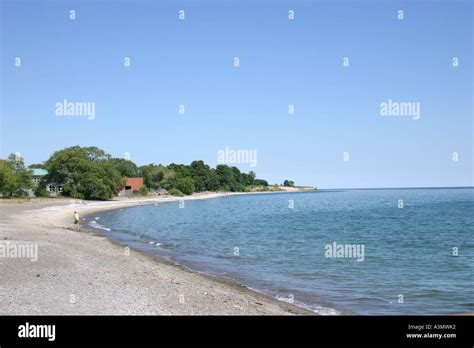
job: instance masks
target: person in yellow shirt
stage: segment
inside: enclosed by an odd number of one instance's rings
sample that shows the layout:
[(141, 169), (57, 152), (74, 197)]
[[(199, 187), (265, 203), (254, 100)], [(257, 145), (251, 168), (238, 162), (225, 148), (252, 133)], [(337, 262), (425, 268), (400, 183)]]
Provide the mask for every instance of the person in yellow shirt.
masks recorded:
[(74, 224), (78, 224), (80, 219), (79, 216), (79, 215), (76, 210), (74, 213)]

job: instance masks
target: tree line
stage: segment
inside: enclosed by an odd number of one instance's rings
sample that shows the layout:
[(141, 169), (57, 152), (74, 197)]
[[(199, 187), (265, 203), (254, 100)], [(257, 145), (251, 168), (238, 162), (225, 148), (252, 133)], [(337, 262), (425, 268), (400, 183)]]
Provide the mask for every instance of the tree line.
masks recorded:
[[(36, 196), (46, 196), (46, 184), (53, 183), (62, 187), (62, 195), (81, 199), (98, 200), (107, 200), (113, 198), (125, 187), (126, 177), (143, 177), (145, 186), (140, 190), (143, 195), (147, 194), (149, 190), (165, 190), (174, 195), (188, 195), (195, 192), (212, 191), (237, 192), (249, 191), (252, 187), (259, 186), (268, 187), (268, 181), (256, 178), (255, 172), (251, 171), (247, 173), (241, 172), (238, 168), (222, 164), (212, 168), (201, 160), (194, 161), (189, 165), (177, 164), (173, 163), (166, 166), (159, 164), (150, 164), (138, 167), (133, 161), (122, 158), (114, 158), (103, 150), (96, 147), (87, 147), (73, 146), (54, 152), (48, 160), (40, 164), (33, 164), (26, 168), (22, 158), (12, 154), (5, 160), (0, 160), (0, 193), (5, 197), (24, 194), (30, 189), (35, 191)], [(48, 173), (41, 180), (37, 186), (32, 181), (32, 168), (39, 168), (46, 169)], [(285, 184), (294, 184), (286, 179)]]

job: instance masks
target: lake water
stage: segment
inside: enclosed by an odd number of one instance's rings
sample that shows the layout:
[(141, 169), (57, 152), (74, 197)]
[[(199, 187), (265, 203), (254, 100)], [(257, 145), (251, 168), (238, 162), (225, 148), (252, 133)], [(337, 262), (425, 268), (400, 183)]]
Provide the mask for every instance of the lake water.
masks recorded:
[(234, 279), (250, 287), (289, 302), (304, 306), (322, 314), (379, 314), (383, 315), (406, 314), (444, 314), (474, 312), (474, 188), (469, 188), (447, 189), (322, 190), (309, 192), (244, 195), (197, 201), (186, 201), (182, 209), (179, 202), (136, 207), (100, 213), (89, 218), (92, 226), (110, 228), (105, 234), (125, 244), (170, 258), (195, 270)]

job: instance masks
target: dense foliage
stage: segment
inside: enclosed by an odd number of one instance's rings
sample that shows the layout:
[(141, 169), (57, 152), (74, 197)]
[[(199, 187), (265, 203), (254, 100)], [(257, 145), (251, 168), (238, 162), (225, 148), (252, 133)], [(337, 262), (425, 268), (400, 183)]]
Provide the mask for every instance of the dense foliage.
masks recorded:
[(124, 186), (124, 180), (110, 155), (95, 147), (84, 147), (74, 146), (55, 152), (45, 163), (45, 167), (49, 171), (45, 181), (63, 185), (63, 194), (65, 195), (82, 199), (103, 200), (110, 199), (116, 195)]
[(17, 155), (12, 154), (5, 160), (0, 160), (0, 193), (5, 197), (18, 196), (22, 196), (26, 194), (27, 190), (33, 188), (34, 184), (32, 180), (31, 171), (25, 167), (23, 159)]
[(294, 182), (289, 180), (285, 180), (283, 184), (283, 186), (288, 187), (294, 187)]
[(119, 172), (122, 177), (137, 177), (141, 174), (136, 164), (129, 160), (121, 158), (112, 158), (112, 161), (114, 165)]
[(151, 164), (139, 168), (140, 173), (143, 178), (146, 186), (153, 189), (164, 189), (169, 191), (174, 188), (185, 194), (190, 194), (194, 192), (213, 191), (229, 191), (236, 192), (245, 191), (248, 186), (257, 185), (268, 185), (267, 181), (255, 179), (256, 176), (254, 172), (246, 173), (241, 173), (238, 168), (225, 165), (218, 165), (215, 169), (206, 164), (201, 160), (194, 161), (189, 165), (177, 164), (173, 163), (167, 166)]
[[(267, 180), (257, 179), (255, 172), (243, 173), (236, 167), (219, 164), (215, 169), (206, 164), (201, 160), (194, 161), (189, 165), (177, 164), (173, 163), (167, 166), (159, 164), (150, 164), (139, 167), (131, 161), (123, 158), (113, 158), (104, 151), (96, 147), (87, 147), (73, 146), (56, 152), (44, 163), (31, 165), (30, 168), (45, 168), (48, 172), (37, 188), (32, 182), (31, 171), (25, 167), (22, 159), (18, 160), (13, 154), (6, 160), (0, 160), (0, 192), (5, 197), (33, 188), (37, 196), (46, 196), (45, 186), (49, 183), (63, 186), (62, 195), (83, 199), (104, 200), (113, 198), (125, 185), (127, 177), (143, 177), (145, 186), (136, 194), (147, 195), (149, 191), (167, 190), (170, 194), (179, 196), (206, 191), (225, 191), (238, 192), (247, 191), (255, 186), (267, 188), (268, 184)], [(285, 180), (285, 186), (293, 186), (294, 182)]]

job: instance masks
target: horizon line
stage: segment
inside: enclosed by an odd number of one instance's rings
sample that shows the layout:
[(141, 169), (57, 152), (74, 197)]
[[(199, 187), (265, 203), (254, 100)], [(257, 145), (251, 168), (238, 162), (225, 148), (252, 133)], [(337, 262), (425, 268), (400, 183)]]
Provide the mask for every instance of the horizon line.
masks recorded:
[[(474, 186), (420, 186), (398, 187), (362, 187), (358, 188), (354, 187), (348, 188), (318, 188), (316, 185), (317, 190), (375, 190), (380, 189), (378, 190), (391, 189), (453, 189), (470, 188), (474, 188)], [(303, 185), (295, 185), (298, 186), (305, 186)]]

